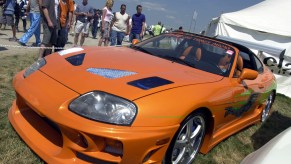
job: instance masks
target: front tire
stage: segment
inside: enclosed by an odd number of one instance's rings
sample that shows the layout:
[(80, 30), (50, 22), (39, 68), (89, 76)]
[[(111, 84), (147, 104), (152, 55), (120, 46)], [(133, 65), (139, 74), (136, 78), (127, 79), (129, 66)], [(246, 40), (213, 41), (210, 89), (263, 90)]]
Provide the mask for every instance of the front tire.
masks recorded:
[(173, 138), (165, 156), (164, 163), (168, 164), (172, 163), (173, 164), (188, 164), (192, 163), (199, 151), (203, 141), (205, 133), (206, 127), (205, 121), (205, 117), (203, 113), (194, 113), (187, 117), (182, 123), (180, 127)]

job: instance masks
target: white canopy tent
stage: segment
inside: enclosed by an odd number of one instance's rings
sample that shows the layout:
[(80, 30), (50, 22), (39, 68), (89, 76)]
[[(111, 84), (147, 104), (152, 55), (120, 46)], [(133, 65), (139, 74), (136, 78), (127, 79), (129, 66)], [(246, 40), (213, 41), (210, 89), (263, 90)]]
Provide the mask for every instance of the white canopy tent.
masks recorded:
[[(272, 63), (270, 64), (266, 63), (275, 74), (278, 82), (278, 92), (290, 97), (291, 97), (291, 22), (290, 20), (291, 16), (291, 0), (266, 0), (260, 3), (242, 10), (230, 13), (222, 14), (219, 18), (215, 18), (210, 22), (204, 34), (211, 37), (216, 37), (227, 40), (237, 42), (248, 47), (254, 51), (255, 53), (262, 52), (260, 56), (263, 60), (268, 57), (273, 57), (277, 63)], [(280, 63), (280, 52), (286, 49), (284, 58), (281, 54), (281, 66)]]

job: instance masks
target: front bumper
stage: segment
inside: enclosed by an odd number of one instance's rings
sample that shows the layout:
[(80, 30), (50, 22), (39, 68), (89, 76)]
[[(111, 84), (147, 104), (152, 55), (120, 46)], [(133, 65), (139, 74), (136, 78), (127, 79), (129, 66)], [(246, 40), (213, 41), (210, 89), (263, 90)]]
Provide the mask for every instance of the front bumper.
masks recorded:
[(24, 80), (21, 72), (14, 78), (14, 85), (17, 97), (12, 106), (8, 114), (11, 124), (24, 141), (43, 159), (49, 163), (145, 163), (161, 163), (169, 144), (179, 125), (166, 127), (130, 127), (111, 125), (97, 122), (83, 118), (69, 111), (67, 107), (71, 100), (80, 95), (64, 86), (42, 73), (38, 71)]

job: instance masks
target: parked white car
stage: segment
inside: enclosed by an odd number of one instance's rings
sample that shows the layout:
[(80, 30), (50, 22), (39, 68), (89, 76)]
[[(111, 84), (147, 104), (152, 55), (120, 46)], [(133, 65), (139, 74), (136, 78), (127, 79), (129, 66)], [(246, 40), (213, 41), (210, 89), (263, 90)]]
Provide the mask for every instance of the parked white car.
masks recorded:
[(241, 163), (242, 164), (290, 164), (291, 162), (291, 127), (289, 127), (289, 128), (282, 132), (267, 143), (259, 149), (252, 153), (247, 156)]

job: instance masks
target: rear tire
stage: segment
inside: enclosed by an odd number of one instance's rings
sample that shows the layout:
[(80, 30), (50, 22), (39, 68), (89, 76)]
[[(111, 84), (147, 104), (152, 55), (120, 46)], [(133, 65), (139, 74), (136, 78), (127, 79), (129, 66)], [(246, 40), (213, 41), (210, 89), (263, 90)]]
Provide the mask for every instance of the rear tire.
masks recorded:
[(173, 164), (189, 164), (193, 162), (195, 158), (199, 151), (203, 141), (206, 129), (205, 116), (203, 113), (197, 112), (199, 113), (194, 113), (190, 115), (181, 123), (180, 127), (173, 138), (167, 151), (163, 163), (168, 164), (172, 163)]
[(271, 92), (266, 101), (266, 105), (264, 109), (262, 110), (261, 119), (261, 120), (263, 123), (266, 122), (266, 121), (269, 116), (272, 105), (274, 101), (275, 96), (274, 92)]

